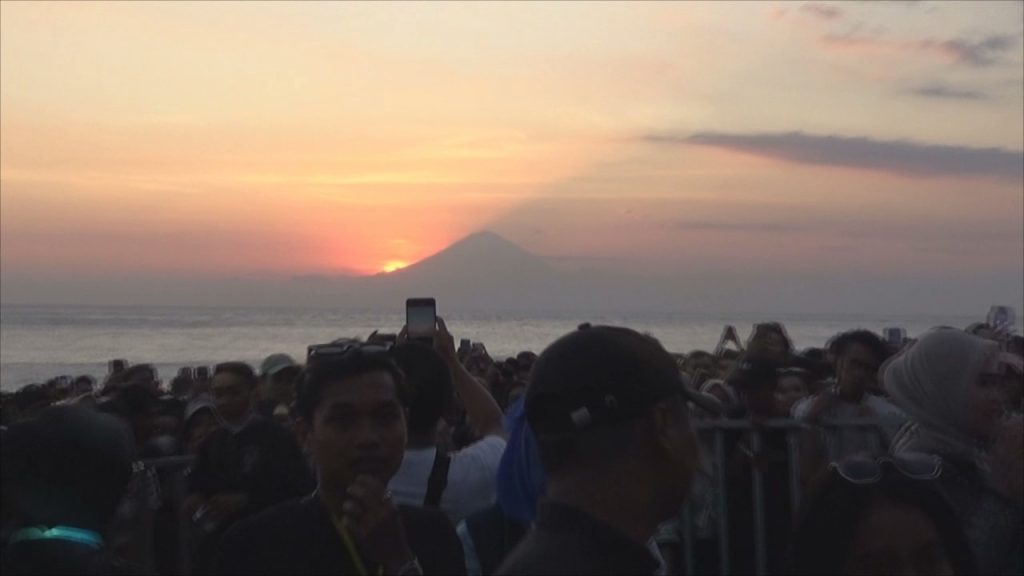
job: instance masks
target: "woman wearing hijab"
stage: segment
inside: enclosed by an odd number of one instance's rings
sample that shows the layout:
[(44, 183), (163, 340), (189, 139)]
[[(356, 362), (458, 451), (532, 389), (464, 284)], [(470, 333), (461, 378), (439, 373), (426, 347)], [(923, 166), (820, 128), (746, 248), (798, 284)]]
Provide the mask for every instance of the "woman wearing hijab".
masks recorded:
[(1024, 574), (1023, 532), (1024, 514), (1016, 499), (1009, 498), (996, 489), (991, 476), (989, 448), (996, 439), (1009, 407), (1001, 373), (1000, 351), (997, 344), (954, 329), (938, 329), (925, 334), (917, 343), (882, 367), (884, 385), (893, 402), (905, 411), (912, 421), (899, 432), (892, 442), (892, 453), (924, 452), (939, 456), (945, 461), (937, 487), (954, 509), (966, 533), (980, 573)]

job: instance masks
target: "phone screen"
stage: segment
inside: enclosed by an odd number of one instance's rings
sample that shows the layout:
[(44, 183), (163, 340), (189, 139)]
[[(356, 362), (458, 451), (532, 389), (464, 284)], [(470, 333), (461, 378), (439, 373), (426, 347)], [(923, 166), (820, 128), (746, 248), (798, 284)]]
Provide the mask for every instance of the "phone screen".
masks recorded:
[(406, 323), (408, 330), (409, 337), (415, 339), (428, 339), (432, 338), (434, 333), (436, 320), (436, 306), (434, 298), (417, 298), (415, 299), (408, 299), (406, 303)]

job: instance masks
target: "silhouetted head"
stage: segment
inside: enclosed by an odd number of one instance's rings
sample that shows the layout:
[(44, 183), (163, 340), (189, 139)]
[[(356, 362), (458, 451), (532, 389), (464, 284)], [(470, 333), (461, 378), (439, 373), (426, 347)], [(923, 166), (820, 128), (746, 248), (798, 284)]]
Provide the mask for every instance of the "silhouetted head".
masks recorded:
[(56, 406), (44, 410), (37, 417), (10, 427), (3, 436), (1, 476), (5, 515), (9, 512), (19, 526), (52, 526), (62, 525), (96, 531), (103, 531), (111, 519), (131, 476), (131, 463), (134, 450), (132, 432), (127, 424), (114, 416), (79, 406)]
[(668, 515), (675, 513), (687, 495), (696, 463), (696, 441), (689, 422), (686, 402), (693, 396), (685, 385), (673, 358), (655, 339), (626, 328), (586, 325), (551, 344), (541, 355), (535, 365), (525, 401), (527, 419), (536, 436), (542, 462), (552, 485), (567, 490), (581, 482), (611, 486), (628, 473), (632, 485), (656, 506), (662, 506)]

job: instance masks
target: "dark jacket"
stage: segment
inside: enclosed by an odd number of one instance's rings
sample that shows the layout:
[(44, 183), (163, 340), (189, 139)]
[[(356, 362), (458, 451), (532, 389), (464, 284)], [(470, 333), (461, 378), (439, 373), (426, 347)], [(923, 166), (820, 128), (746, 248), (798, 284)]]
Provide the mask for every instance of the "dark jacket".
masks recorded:
[(497, 503), (489, 507), (468, 516), (465, 520), (465, 529), (469, 539), (469, 544), (466, 548), (471, 548), (475, 553), (475, 559), (483, 575), (494, 574), (503, 561), (522, 540), (530, 529), (529, 525), (517, 522), (506, 515)]
[(205, 524), (206, 520), (196, 519), (197, 542), (193, 559), (194, 572), (204, 574), (209, 572), (217, 544), (225, 532), (236, 522), (279, 503), (309, 494), (315, 486), (311, 473), (295, 439), (274, 422), (257, 417), (236, 434), (227, 429), (220, 429), (209, 436), (204, 442), (188, 475), (189, 493), (209, 497), (221, 493), (241, 492), (247, 496), (248, 504), (244, 509), (217, 524)]
[(203, 443), (189, 477), (189, 492), (207, 496), (227, 492), (243, 492), (249, 497), (248, 513), (256, 512), (278, 503), (310, 493), (314, 487), (313, 478), (295, 439), (274, 422), (257, 417), (236, 434), (224, 428), (213, 433)]
[(653, 574), (659, 567), (659, 563), (645, 546), (631, 540), (619, 532), (582, 511), (561, 503), (543, 500), (538, 507), (538, 514), (535, 527), (506, 559), (496, 574), (516, 575), (553, 574)]
[[(311, 496), (277, 506), (237, 524), (222, 539), (214, 571), (221, 574), (328, 574), (333, 575), (356, 574), (356, 569), (320, 498)], [(405, 506), (398, 506), (409, 545), (426, 574), (466, 574), (461, 544), (448, 518), (441, 511)], [(377, 573), (377, 566), (366, 566), (372, 575)]]

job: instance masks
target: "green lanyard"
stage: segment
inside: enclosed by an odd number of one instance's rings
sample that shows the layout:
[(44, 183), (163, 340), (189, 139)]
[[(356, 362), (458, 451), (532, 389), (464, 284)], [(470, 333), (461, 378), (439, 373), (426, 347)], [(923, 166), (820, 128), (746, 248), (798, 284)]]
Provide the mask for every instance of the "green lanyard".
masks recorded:
[(48, 528), (43, 526), (23, 528), (16, 531), (9, 537), (9, 544), (21, 541), (48, 540), (60, 540), (74, 542), (99, 550), (103, 545), (103, 539), (97, 532), (73, 527), (59, 525)]
[[(351, 558), (359, 576), (370, 576), (363, 562), (356, 546), (352, 538), (344, 524), (331, 513), (331, 519)], [(383, 568), (382, 566), (377, 569), (377, 576), (383, 575)]]

